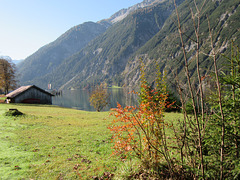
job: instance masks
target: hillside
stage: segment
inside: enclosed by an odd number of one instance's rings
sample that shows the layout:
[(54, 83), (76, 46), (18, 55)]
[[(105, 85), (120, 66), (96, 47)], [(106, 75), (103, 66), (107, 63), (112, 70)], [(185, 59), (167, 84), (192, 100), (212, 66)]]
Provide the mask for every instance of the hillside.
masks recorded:
[[(230, 58), (231, 44), (232, 39), (236, 45), (240, 45), (240, 32), (239, 30), (240, 24), (238, 20), (240, 16), (240, 8), (239, 6), (240, 2), (237, 0), (226, 1), (207, 1), (202, 11), (205, 12), (201, 19), (200, 28), (200, 65), (202, 76), (210, 74), (213, 63), (211, 56), (211, 50), (209, 32), (207, 16), (210, 22), (213, 33), (214, 48), (217, 53), (217, 62), (219, 66), (225, 66), (226, 58), (220, 55), (223, 54), (228, 55)], [(183, 54), (178, 30), (176, 24), (177, 18), (175, 13), (165, 22), (164, 26), (155, 36), (136, 52), (135, 57), (129, 60), (123, 73), (121, 74), (125, 84), (132, 85), (136, 84), (136, 72), (139, 72), (139, 63), (138, 59), (141, 58), (147, 67), (147, 73), (150, 80), (153, 80), (151, 74), (155, 73), (156, 69), (155, 67), (156, 63), (160, 65), (161, 71), (165, 70), (168, 75), (169, 82), (172, 82), (175, 77), (174, 73), (178, 73), (179, 78), (183, 80), (185, 76), (183, 65)], [(196, 51), (196, 38), (194, 32), (193, 22), (191, 18), (190, 6), (196, 12), (193, 1), (187, 0), (180, 5), (178, 10), (180, 13), (180, 20), (182, 24), (182, 28), (184, 33), (184, 42), (188, 60), (191, 62), (189, 68), (190, 68), (191, 76), (196, 76), (196, 65), (194, 59)], [(200, 1), (199, 6), (203, 3)]]
[(37, 82), (36, 78), (40, 78), (48, 73), (51, 73), (57, 66), (61, 64), (64, 59), (68, 58), (79, 51), (84, 47), (92, 40), (99, 35), (106, 31), (106, 29), (119, 21), (123, 19), (129, 14), (138, 9), (152, 5), (165, 0), (144, 0), (144, 1), (126, 9), (123, 9), (117, 12), (107, 19), (102, 20), (96, 23), (92, 22), (87, 22), (74, 27), (69, 30), (57, 39), (41, 48), (38, 51), (26, 58), (24, 62), (19, 64), (18, 66), (19, 80), (21, 84), (29, 84)]
[(166, 1), (155, 6), (140, 9), (129, 15), (121, 21), (108, 28), (106, 32), (101, 35), (91, 42), (83, 49), (71, 57), (64, 60), (64, 62), (51, 73), (47, 74), (44, 78), (40, 78), (35, 81), (36, 85), (42, 86), (47, 83), (51, 83), (54, 88), (82, 88), (92, 84), (98, 83), (99, 81), (106, 80), (110, 84), (116, 84), (121, 85), (121, 80), (119, 75), (122, 73), (129, 59), (133, 54), (156, 34), (163, 26), (165, 21), (171, 14), (174, 9), (174, 5)]
[(21, 77), (19, 81), (25, 84), (30, 80), (34, 80), (36, 78), (51, 72), (59, 65), (61, 64), (64, 59), (81, 50), (89, 42), (100, 34), (106, 31), (106, 27), (98, 23), (91, 22), (87, 22), (80, 25), (76, 26), (72, 28), (62, 35), (57, 39), (51, 43), (41, 48), (36, 52), (27, 58), (21, 63), (19, 64), (18, 69)]
[[(47, 83), (51, 83), (53, 88), (69, 89), (74, 88), (85, 88), (91, 85), (104, 81), (111, 85), (126, 86), (135, 86), (139, 78), (139, 59), (142, 59), (147, 68), (147, 76), (150, 80), (154, 80), (152, 75), (156, 70), (156, 62), (160, 65), (161, 71), (165, 70), (172, 82), (173, 78), (172, 71), (177, 71), (180, 78), (184, 78), (183, 63), (183, 58), (177, 26), (175, 8), (171, 0), (159, 1), (156, 5), (154, 1), (149, 1), (149, 6), (132, 11), (122, 20), (115, 22), (114, 17), (120, 17), (121, 14), (119, 10), (118, 15), (114, 16), (107, 20), (101, 21), (99, 23), (111, 26), (87, 43), (73, 55), (66, 57), (59, 62), (50, 67), (50, 71), (42, 71), (36, 74), (31, 68), (35, 67), (27, 61), (27, 65), (22, 65), (22, 67), (28, 67), (29, 72), (25, 73), (27, 77), (31, 77), (31, 73), (35, 74), (35, 78), (26, 79), (22, 82), (28, 84), (35, 84), (41, 87), (46, 87)], [(213, 29), (214, 45), (219, 54), (224, 53), (229, 55), (231, 40), (234, 40), (236, 44), (239, 44), (239, 29), (240, 25), (238, 20), (240, 16), (239, 1), (235, 0), (230, 1), (224, 0), (220, 1), (217, 0), (213, 1), (207, 1), (202, 10), (205, 14), (201, 17), (200, 28), (201, 35), (200, 38), (200, 49), (201, 53), (200, 58), (201, 76), (211, 71), (212, 61), (209, 55), (211, 51), (210, 44), (207, 15), (210, 21), (211, 27)], [(196, 47), (193, 24), (191, 17), (190, 8), (196, 12), (193, 1), (187, 0), (178, 0), (177, 3), (179, 5), (180, 19), (184, 33), (184, 41), (188, 59), (192, 62), (190, 65), (191, 76), (195, 76), (195, 61), (193, 61)], [(218, 55), (218, 64), (224, 65), (224, 58)], [(202, 1), (199, 0), (197, 2), (200, 7)], [(34, 60), (34, 64), (39, 64)], [(49, 57), (53, 54), (49, 54)]]

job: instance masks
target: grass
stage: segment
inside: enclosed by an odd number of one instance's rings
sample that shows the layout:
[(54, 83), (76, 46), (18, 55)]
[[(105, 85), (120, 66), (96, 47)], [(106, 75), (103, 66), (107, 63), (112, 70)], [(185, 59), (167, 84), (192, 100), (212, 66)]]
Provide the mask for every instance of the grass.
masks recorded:
[(110, 157), (112, 152), (110, 140), (111, 136), (107, 129), (110, 120), (107, 112), (100, 113), (92, 112), (87, 112), (51, 106), (11, 105), (0, 104), (0, 113), (3, 114), (10, 108), (15, 108), (27, 115), (20, 117), (12, 117), (0, 116), (0, 123), (1, 132), (0, 161), (1, 166), (0, 175), (2, 179), (36, 178), (41, 179), (72, 178), (89, 178), (92, 176), (100, 176), (106, 171), (113, 172), (121, 161), (114, 157)]
[[(99, 177), (108, 176), (112, 174), (125, 174), (121, 171), (128, 169), (129, 162), (124, 162), (119, 158), (112, 155), (111, 133), (107, 128), (111, 121), (111, 117), (109, 117), (109, 112), (89, 112), (53, 106), (41, 105), (5, 104), (0, 104), (0, 179), (21, 179), (25, 178), (34, 179), (90, 179), (93, 177)], [(15, 117), (2, 115), (11, 108), (17, 109), (26, 115)], [(178, 114), (173, 113), (166, 115), (170, 119), (177, 118)], [(134, 160), (136, 165), (138, 161)]]
[(111, 86), (111, 88), (115, 89), (113, 88), (118, 89), (122, 88), (122, 87), (114, 85)]

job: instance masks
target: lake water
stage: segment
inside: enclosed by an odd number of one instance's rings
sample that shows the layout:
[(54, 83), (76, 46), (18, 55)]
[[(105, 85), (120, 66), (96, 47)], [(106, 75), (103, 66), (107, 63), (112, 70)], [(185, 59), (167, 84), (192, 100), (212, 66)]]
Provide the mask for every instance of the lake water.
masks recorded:
[[(80, 110), (92, 111), (96, 111), (95, 110), (90, 104), (89, 100), (90, 92), (87, 90), (64, 90), (60, 96), (54, 96), (52, 100), (53, 101), (53, 105), (57, 105), (58, 106), (72, 108)], [(108, 110), (111, 108), (116, 108), (118, 103), (125, 107), (127, 105), (137, 105), (137, 96), (134, 94), (128, 92), (132, 91), (130, 89), (118, 88), (111, 88), (113, 89), (108, 89), (108, 91), (110, 95), (110, 103), (108, 107), (103, 110)]]

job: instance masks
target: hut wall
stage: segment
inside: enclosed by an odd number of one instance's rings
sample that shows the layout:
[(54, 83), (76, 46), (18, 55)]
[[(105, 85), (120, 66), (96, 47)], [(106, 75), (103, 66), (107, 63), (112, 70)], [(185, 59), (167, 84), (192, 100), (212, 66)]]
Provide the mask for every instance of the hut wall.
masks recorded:
[(33, 103), (48, 104), (52, 104), (52, 96), (39, 90), (35, 88), (31, 88), (27, 90), (21, 94), (16, 97), (15, 96), (14, 102), (17, 103), (21, 103), (25, 101), (26, 102)]

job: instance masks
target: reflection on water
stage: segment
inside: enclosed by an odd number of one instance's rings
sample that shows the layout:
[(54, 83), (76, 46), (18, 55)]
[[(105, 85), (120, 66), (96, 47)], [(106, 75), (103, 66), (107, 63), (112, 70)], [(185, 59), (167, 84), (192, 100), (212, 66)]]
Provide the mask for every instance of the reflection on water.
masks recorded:
[[(87, 90), (64, 90), (61, 96), (54, 96), (53, 99), (53, 105), (57, 105), (63, 107), (73, 108), (81, 110), (91, 111), (95, 111), (95, 110), (90, 104), (89, 100), (90, 92)], [(128, 92), (132, 91), (130, 89), (122, 88), (114, 88), (107, 90), (110, 94), (110, 105), (105, 109), (103, 110), (108, 110), (111, 108), (116, 108), (117, 106), (117, 102), (119, 103), (123, 106), (132, 105), (137, 105), (137, 96), (134, 94)]]

